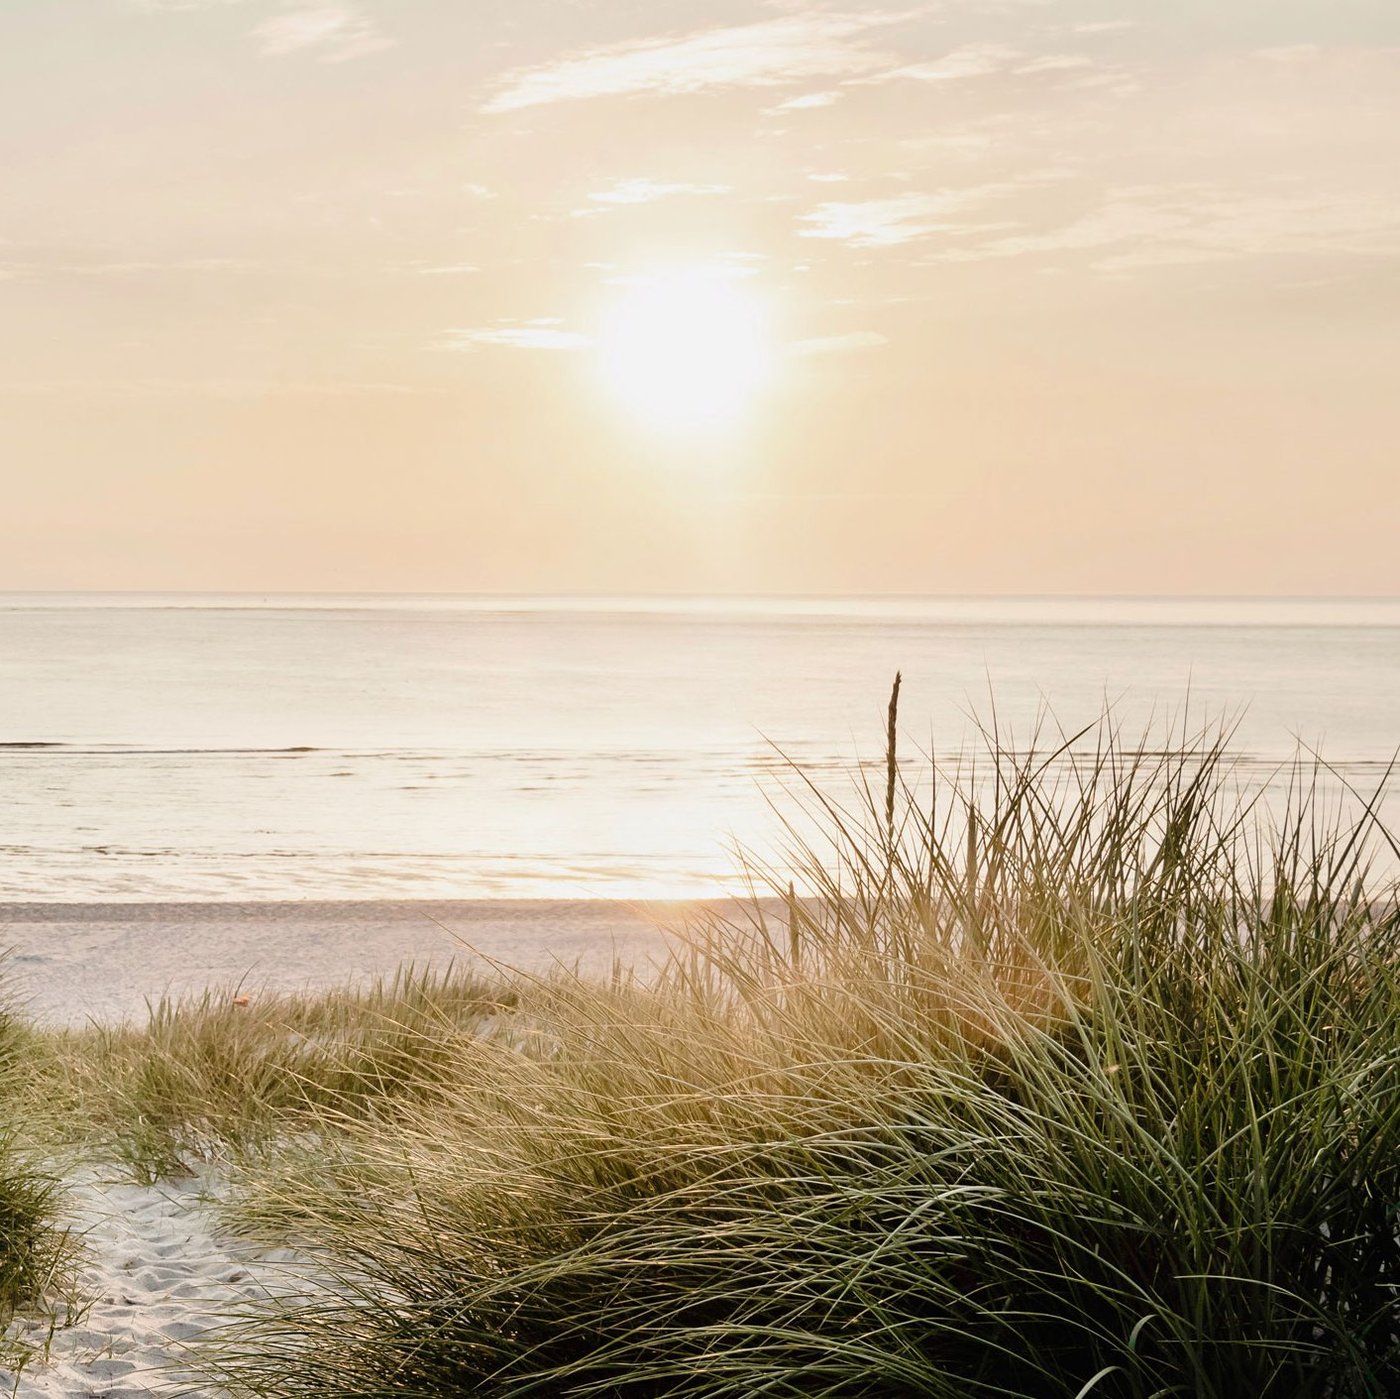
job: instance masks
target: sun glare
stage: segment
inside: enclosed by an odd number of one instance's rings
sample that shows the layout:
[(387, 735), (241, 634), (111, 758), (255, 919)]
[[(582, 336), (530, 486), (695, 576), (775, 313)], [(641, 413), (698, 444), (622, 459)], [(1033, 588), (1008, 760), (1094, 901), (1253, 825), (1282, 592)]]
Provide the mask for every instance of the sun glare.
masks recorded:
[(631, 415), (655, 429), (676, 433), (727, 428), (741, 418), (770, 374), (771, 358), (762, 303), (727, 269), (688, 266), (630, 280), (604, 318), (599, 338), (601, 367), (606, 384)]

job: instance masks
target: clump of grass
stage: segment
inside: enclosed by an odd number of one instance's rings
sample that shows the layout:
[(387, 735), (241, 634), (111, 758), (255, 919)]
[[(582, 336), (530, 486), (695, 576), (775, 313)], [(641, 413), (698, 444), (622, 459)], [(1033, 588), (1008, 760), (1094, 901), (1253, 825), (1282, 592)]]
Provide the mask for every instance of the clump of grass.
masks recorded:
[[(0, 1323), (7, 1323), (17, 1310), (36, 1306), (68, 1282), (76, 1247), (59, 1222), (61, 1195), (58, 1179), (39, 1162), (36, 1144), (20, 1131), (31, 1126), (20, 1110), (23, 1095), (20, 1086), (27, 1069), (32, 1035), (8, 1004), (0, 1003)], [(6, 1364), (22, 1364), (28, 1351), (20, 1341), (0, 1337), (0, 1361)]]
[(67, 1233), (58, 1225), (59, 1187), (57, 1180), (36, 1165), (22, 1145), (13, 1126), (0, 1127), (0, 1318), (7, 1320), (19, 1308), (34, 1305), (64, 1281), (74, 1251)]
[(457, 1036), (475, 1033), (491, 1018), (508, 1011), (517, 994), (509, 986), (451, 971), (406, 970), (362, 990), (274, 995), (234, 988), (152, 1005), (146, 1025), (98, 1026), (34, 1036), (27, 1059), (28, 1095), (62, 1107), (69, 1135), (122, 1159), (144, 1180), (181, 1173), (195, 1160), (249, 1150), (307, 1127), (324, 1108), (354, 1116), (380, 1100), (430, 1091)]
[(887, 785), (846, 810), (810, 789), (826, 837), (805, 839), (781, 920), (757, 900), (743, 919), (697, 926), (655, 983), (603, 985), (561, 978), (537, 987), (509, 1036), (456, 1037), (435, 1065), (430, 1093), (385, 1098), (262, 1182), (243, 1210), (247, 1228), (294, 1234), (325, 1280), (307, 1299), (261, 1317), (224, 1351), (221, 1373), (244, 1391), (270, 1398), (443, 1395), (882, 1399), (916, 1395), (1367, 1399), (1400, 1392), (1400, 907), (1371, 857), (1396, 845), (1365, 801), (1350, 815), (1323, 800), (1316, 767), (1294, 766), (1269, 798), (1241, 796), (1220, 731), (1134, 745), (1106, 722), (1028, 754), (991, 735), (980, 774), (935, 773), (931, 792), (906, 786), (890, 748)]

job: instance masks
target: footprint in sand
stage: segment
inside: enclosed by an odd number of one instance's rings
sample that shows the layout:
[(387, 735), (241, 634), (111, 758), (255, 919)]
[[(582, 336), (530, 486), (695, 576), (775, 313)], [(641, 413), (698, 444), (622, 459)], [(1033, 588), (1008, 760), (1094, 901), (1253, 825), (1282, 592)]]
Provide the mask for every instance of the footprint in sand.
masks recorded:
[(49, 1318), (21, 1318), (9, 1333), (38, 1349), (17, 1375), (0, 1367), (0, 1393), (11, 1393), (18, 1399), (136, 1399), (140, 1396), (169, 1395), (173, 1384), (190, 1399), (212, 1395), (182, 1365), (188, 1347), (238, 1307), (269, 1295), (286, 1276), (270, 1259), (251, 1256), (221, 1234), (209, 1198), (218, 1183), (205, 1179), (140, 1186), (108, 1179), (90, 1169), (69, 1181), (70, 1222), (86, 1241), (77, 1295), (92, 1302), (51, 1334)]

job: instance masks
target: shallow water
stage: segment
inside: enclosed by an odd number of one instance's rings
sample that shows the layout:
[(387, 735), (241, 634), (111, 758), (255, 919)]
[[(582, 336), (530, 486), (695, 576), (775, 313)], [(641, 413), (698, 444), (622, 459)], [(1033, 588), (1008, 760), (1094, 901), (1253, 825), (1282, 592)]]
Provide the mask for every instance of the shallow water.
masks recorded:
[(0, 899), (45, 901), (286, 898), (679, 897), (710, 894), (733, 880), (733, 842), (768, 854), (777, 825), (768, 803), (790, 758), (840, 792), (858, 758), (880, 759), (888, 684), (903, 669), (903, 746), (951, 754), (976, 743), (975, 712), (1025, 741), (1046, 705), (1066, 728), (1092, 720), (1107, 702), (1133, 735), (1165, 716), (1239, 720), (1230, 743), (1244, 773), (1262, 777), (1303, 742), (1320, 746), (1343, 780), (1373, 787), (1400, 740), (1400, 602), (1189, 602), (970, 600), (649, 602), (635, 599), (251, 598), (0, 595)]

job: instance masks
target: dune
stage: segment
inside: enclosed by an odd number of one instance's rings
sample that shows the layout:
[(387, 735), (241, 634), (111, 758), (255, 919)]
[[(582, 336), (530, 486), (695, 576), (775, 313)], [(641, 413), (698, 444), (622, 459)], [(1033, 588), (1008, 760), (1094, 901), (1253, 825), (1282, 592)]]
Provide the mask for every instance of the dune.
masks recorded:
[(239, 1309), (286, 1286), (288, 1253), (255, 1251), (232, 1240), (218, 1228), (212, 1197), (221, 1187), (214, 1173), (141, 1185), (117, 1177), (115, 1167), (108, 1171), (87, 1168), (68, 1180), (68, 1221), (83, 1242), (82, 1267), (75, 1286), (76, 1307), (50, 1316), (36, 1313), (15, 1320), (8, 1335), (34, 1348), (31, 1358), (17, 1372), (0, 1369), (0, 1387), (21, 1399), (133, 1398), (159, 1393), (208, 1393), (182, 1364), (182, 1356), (198, 1338)]

